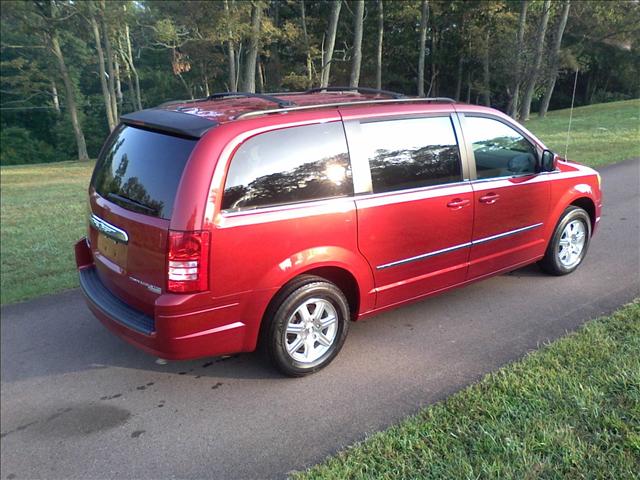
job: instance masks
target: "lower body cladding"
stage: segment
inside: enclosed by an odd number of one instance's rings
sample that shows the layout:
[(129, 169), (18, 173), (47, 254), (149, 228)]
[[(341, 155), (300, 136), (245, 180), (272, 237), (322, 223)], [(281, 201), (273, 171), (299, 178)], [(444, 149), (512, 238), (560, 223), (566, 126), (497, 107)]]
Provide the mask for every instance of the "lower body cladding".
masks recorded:
[[(173, 294), (165, 294), (158, 297), (153, 317), (132, 308), (108, 290), (100, 280), (89, 251), (83, 238), (76, 246), (76, 260), (78, 264), (81, 288), (89, 308), (105, 327), (129, 343), (157, 357), (172, 360), (183, 360), (251, 351), (255, 349), (263, 312), (273, 294), (273, 291), (251, 292), (236, 297), (233, 301), (219, 302), (214, 306), (185, 311), (183, 304), (185, 295)], [(246, 308), (263, 304), (264, 308)]]

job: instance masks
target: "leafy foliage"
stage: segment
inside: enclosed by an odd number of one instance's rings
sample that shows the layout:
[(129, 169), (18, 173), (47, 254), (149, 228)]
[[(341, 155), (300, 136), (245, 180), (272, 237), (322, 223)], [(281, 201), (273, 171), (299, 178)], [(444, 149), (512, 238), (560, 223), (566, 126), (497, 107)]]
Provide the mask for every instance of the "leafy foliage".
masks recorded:
[[(320, 84), (327, 48), (329, 20), (334, 0), (276, 0), (164, 1), (96, 0), (81, 2), (57, 0), (51, 1), (5, 1), (1, 12), (0, 87), (0, 126), (28, 129), (30, 138), (50, 146), (59, 160), (73, 157), (77, 148), (64, 84), (59, 67), (49, 49), (48, 35), (57, 32), (78, 111), (76, 116), (84, 133), (90, 157), (95, 157), (109, 130), (107, 106), (110, 95), (119, 115), (174, 99), (202, 97), (217, 91), (231, 90), (253, 75), (258, 91), (302, 90)], [(563, 3), (552, 1), (542, 63), (538, 71), (531, 71), (537, 26), (543, 14), (544, 0), (529, 0), (524, 42), (519, 57), (515, 42), (520, 2), (502, 0), (473, 2), (430, 0), (425, 57), (424, 91), (433, 96), (444, 95), (475, 103), (489, 100), (494, 107), (507, 110), (513, 99), (515, 81), (523, 71), (537, 80), (531, 108), (536, 111), (549, 75), (557, 75), (549, 60), (553, 34)], [(640, 97), (640, 54), (640, 3), (619, 1), (573, 1), (559, 56), (559, 75), (551, 102), (551, 109), (570, 106), (575, 68), (580, 69), (576, 105)], [(417, 89), (421, 0), (394, 1), (384, 0), (384, 34), (382, 61), (382, 88), (415, 95)], [(348, 85), (354, 51), (355, 0), (342, 0), (330, 73), (330, 85)], [(378, 0), (365, 0), (360, 86), (373, 86), (376, 82)], [(245, 64), (252, 38), (251, 15), (252, 7), (263, 9), (258, 34), (258, 53), (255, 71), (246, 72)], [(91, 17), (96, 19), (107, 66), (99, 65)], [(110, 84), (106, 93), (101, 89), (101, 76)], [(23, 161), (40, 161), (33, 155)]]

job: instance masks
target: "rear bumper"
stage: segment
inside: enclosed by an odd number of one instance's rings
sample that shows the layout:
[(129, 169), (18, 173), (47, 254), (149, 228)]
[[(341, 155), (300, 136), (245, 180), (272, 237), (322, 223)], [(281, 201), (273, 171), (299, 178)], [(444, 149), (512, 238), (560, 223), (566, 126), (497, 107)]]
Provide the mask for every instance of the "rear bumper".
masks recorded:
[(253, 350), (256, 342), (257, 329), (255, 320), (247, 322), (239, 321), (242, 316), (238, 302), (193, 311), (185, 310), (183, 303), (185, 296), (169, 294), (161, 295), (156, 303), (154, 315), (150, 316), (133, 308), (112, 293), (101, 281), (85, 239), (81, 239), (75, 246), (81, 289), (90, 310), (106, 328), (127, 342), (157, 357), (174, 360), (182, 360), (230, 354)]

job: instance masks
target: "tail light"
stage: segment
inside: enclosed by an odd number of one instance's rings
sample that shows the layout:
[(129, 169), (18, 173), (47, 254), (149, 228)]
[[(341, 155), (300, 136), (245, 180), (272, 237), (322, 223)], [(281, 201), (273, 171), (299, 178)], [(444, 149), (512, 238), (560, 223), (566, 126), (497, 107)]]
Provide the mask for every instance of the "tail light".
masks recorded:
[(168, 278), (167, 291), (177, 293), (190, 293), (208, 290), (209, 231), (170, 231), (168, 238), (168, 261), (167, 268)]

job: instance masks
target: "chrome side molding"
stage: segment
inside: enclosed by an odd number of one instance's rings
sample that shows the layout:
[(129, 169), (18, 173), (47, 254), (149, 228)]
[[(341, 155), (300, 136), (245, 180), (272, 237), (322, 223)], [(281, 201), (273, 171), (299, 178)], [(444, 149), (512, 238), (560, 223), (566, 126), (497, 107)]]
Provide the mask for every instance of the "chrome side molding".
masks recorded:
[(127, 232), (107, 222), (94, 214), (91, 214), (89, 220), (90, 224), (97, 230), (113, 240), (120, 243), (127, 244), (129, 239)]
[(535, 224), (487, 237), (482, 238), (461, 244), (456, 245), (442, 249), (407, 258), (376, 266), (376, 270), (380, 270), (404, 264), (447, 253), (460, 249), (471, 247), (471, 246), (491, 241), (534, 229), (541, 227), (544, 223)]

